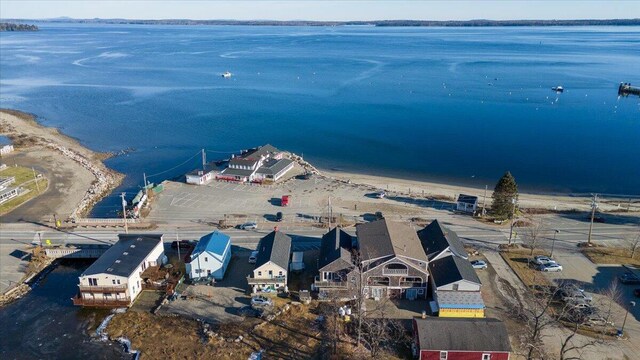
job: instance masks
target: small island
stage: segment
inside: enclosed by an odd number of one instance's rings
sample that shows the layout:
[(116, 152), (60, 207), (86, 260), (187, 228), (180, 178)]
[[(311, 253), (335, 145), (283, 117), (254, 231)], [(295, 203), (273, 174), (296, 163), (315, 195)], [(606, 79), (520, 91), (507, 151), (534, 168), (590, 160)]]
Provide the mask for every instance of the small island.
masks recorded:
[(0, 23), (0, 31), (39, 31), (39, 28), (35, 25), (24, 24), (8, 23)]

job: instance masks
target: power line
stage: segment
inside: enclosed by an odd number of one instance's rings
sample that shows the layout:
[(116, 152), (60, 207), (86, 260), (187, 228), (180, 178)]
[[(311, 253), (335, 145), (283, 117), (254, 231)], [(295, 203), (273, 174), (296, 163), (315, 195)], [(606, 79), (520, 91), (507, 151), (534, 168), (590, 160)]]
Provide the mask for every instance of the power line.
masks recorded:
[(176, 166), (169, 169), (155, 174), (149, 175), (147, 175), (147, 178), (153, 177), (164, 174), (171, 171), (183, 166), (196, 157), (201, 155), (201, 151), (198, 151), (198, 152), (184, 162)]
[(240, 153), (241, 151), (242, 150), (225, 151), (209, 150), (205, 150), (206, 152), (215, 153), (229, 154), (234, 153)]

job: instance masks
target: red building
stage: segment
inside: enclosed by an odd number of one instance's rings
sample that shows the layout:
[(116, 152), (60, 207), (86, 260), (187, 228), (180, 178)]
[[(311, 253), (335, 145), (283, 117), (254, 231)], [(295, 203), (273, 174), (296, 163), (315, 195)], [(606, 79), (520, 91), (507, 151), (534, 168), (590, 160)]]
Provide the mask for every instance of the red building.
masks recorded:
[(432, 317), (424, 319), (415, 318), (413, 323), (414, 339), (413, 350), (415, 356), (421, 360), (509, 360), (511, 348), (508, 334), (505, 325), (499, 319), (483, 318), (448, 318)]

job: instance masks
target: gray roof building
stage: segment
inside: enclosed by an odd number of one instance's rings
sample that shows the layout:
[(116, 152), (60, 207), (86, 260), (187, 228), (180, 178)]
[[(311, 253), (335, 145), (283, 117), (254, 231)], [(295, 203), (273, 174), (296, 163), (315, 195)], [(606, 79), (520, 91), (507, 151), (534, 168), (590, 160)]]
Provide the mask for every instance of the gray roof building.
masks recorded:
[(275, 159), (270, 159), (264, 162), (264, 164), (256, 172), (267, 175), (275, 175), (282, 171), (288, 166), (294, 162), (289, 159), (284, 158), (279, 160)]
[(465, 203), (474, 205), (475, 204), (478, 202), (478, 197), (476, 196), (461, 194), (458, 197), (457, 202)]
[(104, 273), (118, 276), (129, 277), (133, 272), (144, 260), (157, 245), (162, 242), (163, 234), (118, 234), (119, 240), (114, 244), (88, 268), (83, 272), (81, 276), (100, 274)]
[(455, 351), (500, 352), (511, 352), (511, 347), (506, 327), (500, 320), (491, 318), (451, 318), (432, 317), (424, 319), (414, 318), (414, 330), (416, 331), (420, 350)]
[(463, 245), (456, 233), (441, 225), (438, 220), (434, 220), (433, 222), (417, 233), (425, 253), (432, 259), (440, 254), (448, 248), (450, 249), (452, 253), (465, 259), (469, 258)]
[(353, 237), (341, 229), (336, 227), (327, 233), (322, 238), (318, 263), (319, 271), (333, 272), (345, 269), (353, 266), (351, 251), (353, 248)]
[(381, 219), (370, 223), (358, 224), (356, 228), (361, 259), (365, 261), (381, 258), (388, 256), (402, 256), (419, 260), (428, 261), (427, 256), (414, 229), (408, 225), (402, 223), (392, 222), (386, 219)]
[(462, 280), (473, 282), (471, 283), (481, 284), (481, 282), (469, 261), (454, 255), (452, 256), (448, 256), (429, 262), (429, 270), (437, 288), (438, 287), (453, 283)]
[(289, 263), (292, 239), (287, 235), (279, 231), (273, 231), (261, 239), (257, 247), (258, 253), (255, 266), (257, 268), (270, 261), (286, 270), (289, 268)]

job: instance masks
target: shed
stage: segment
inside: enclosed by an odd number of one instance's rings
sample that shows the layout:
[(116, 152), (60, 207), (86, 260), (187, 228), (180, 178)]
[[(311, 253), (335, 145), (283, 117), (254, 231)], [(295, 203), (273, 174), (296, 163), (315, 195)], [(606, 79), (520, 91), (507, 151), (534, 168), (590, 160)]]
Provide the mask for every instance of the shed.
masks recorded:
[(457, 210), (460, 211), (469, 213), (473, 213), (476, 211), (478, 203), (478, 198), (479, 197), (470, 195), (461, 194), (458, 196), (457, 203)]

